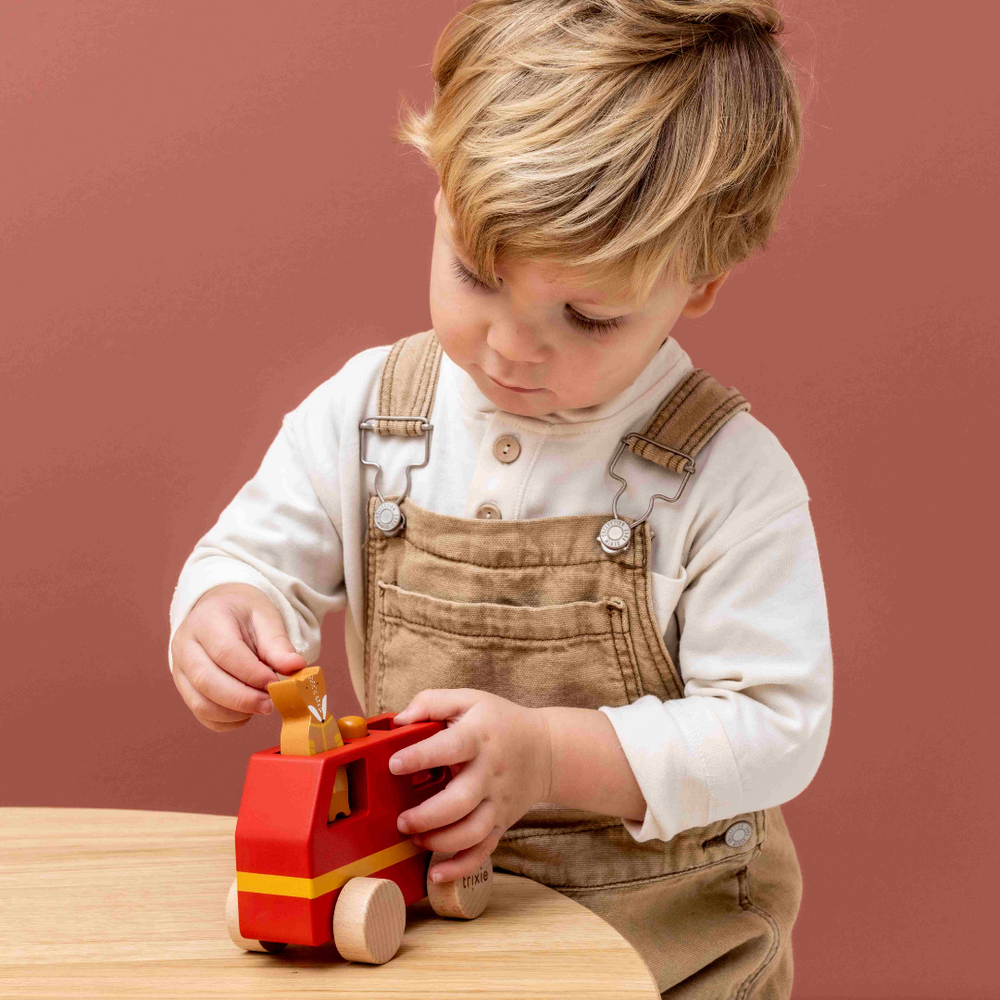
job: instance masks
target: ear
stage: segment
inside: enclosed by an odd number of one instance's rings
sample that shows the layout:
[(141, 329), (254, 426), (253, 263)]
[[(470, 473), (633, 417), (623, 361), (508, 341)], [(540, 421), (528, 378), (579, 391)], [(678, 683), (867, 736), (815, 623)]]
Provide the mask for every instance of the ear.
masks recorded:
[(439, 211), (439, 206), (442, 193), (441, 187), (439, 187), (438, 191), (434, 198), (433, 205), (436, 217)]
[(718, 277), (694, 287), (688, 300), (681, 314), (687, 318), (697, 318), (707, 313), (713, 306), (718, 292), (730, 273), (729, 270)]

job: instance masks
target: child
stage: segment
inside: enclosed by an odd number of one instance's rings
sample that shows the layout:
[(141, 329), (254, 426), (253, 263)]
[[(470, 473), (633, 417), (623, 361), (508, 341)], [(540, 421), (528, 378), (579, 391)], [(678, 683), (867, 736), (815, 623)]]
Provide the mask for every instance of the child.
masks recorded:
[(430, 875), (451, 880), (475, 870), (483, 860), (550, 885), (598, 912), (632, 943), (670, 997), (789, 997), (792, 977), (791, 931), (802, 891), (798, 863), (779, 806), (806, 788), (822, 758), (830, 722), (832, 667), (824, 593), (805, 485), (777, 438), (750, 415), (744, 398), (695, 367), (670, 333), (677, 318), (709, 311), (730, 269), (762, 245), (794, 173), (799, 149), (799, 105), (777, 36), (782, 22), (771, 0), (479, 0), (449, 22), (434, 52), (435, 104), (425, 116), (410, 112), (397, 135), (419, 147), (439, 175), (430, 288), (431, 329), (357, 354), (288, 415), (257, 472), (198, 543), (183, 568), (171, 607), (170, 666), (181, 697), (206, 727), (229, 730), (270, 709), (265, 685), (317, 658), (322, 617), (346, 606), (346, 643), (352, 682), (367, 713), (398, 711), (397, 721), (447, 720), (447, 729), (393, 758), (397, 774), (448, 764), (456, 774), (445, 790), (399, 817), (399, 832), (454, 857), (434, 865)]

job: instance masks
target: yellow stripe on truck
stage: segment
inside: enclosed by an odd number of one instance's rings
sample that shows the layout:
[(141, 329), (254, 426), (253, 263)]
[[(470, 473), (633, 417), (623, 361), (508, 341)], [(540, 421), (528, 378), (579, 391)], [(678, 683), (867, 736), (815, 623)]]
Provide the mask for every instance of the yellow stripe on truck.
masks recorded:
[(309, 878), (237, 871), (237, 889), (241, 891), (313, 899), (339, 888), (351, 878), (370, 875), (415, 855), (423, 850), (409, 839), (314, 878)]

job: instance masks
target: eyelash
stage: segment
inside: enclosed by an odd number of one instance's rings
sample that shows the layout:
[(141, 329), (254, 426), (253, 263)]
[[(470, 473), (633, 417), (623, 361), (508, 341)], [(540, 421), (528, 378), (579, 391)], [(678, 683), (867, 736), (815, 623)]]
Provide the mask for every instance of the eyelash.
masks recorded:
[[(601, 335), (605, 334), (622, 325), (623, 319), (618, 317), (604, 320), (598, 320), (583, 316), (570, 308), (568, 314), (570, 321), (579, 328)], [(488, 286), (473, 275), (465, 267), (457, 258), (453, 258), (452, 264), (454, 271), (460, 280), (473, 287), (483, 290), (490, 290)]]

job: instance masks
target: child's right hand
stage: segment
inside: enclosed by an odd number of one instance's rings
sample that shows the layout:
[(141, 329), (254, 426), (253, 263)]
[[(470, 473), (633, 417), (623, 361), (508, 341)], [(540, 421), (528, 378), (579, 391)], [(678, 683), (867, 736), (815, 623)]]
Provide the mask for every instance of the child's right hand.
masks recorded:
[(174, 683), (183, 699), (198, 720), (208, 728), (219, 732), (240, 727), (254, 714), (270, 714), (273, 706), (266, 692), (266, 685), (307, 666), (304, 657), (297, 653), (288, 638), (280, 612), (262, 591), (252, 585), (235, 583), (217, 586), (206, 592), (196, 603), (176, 631), (171, 645)]

